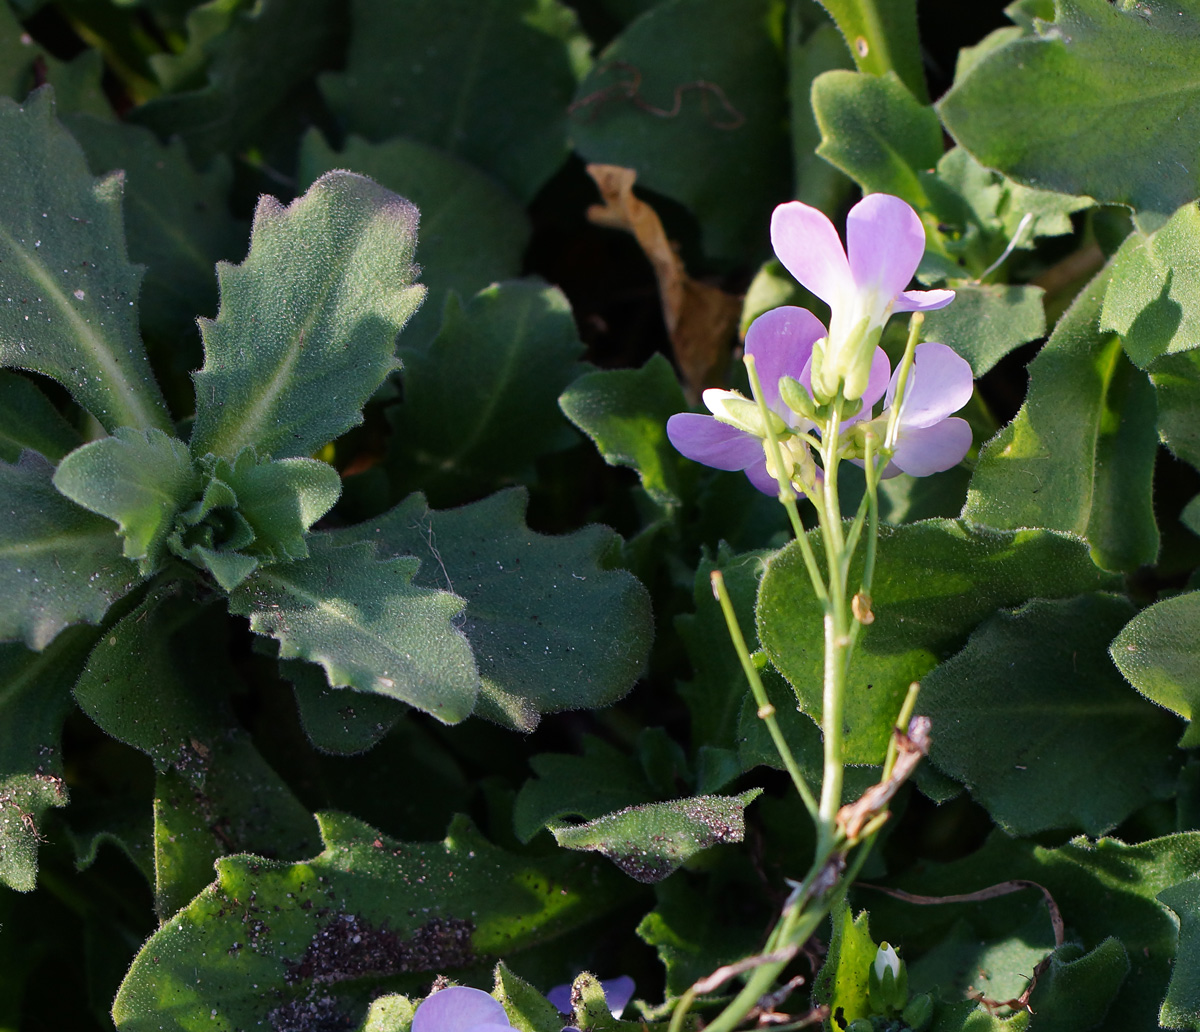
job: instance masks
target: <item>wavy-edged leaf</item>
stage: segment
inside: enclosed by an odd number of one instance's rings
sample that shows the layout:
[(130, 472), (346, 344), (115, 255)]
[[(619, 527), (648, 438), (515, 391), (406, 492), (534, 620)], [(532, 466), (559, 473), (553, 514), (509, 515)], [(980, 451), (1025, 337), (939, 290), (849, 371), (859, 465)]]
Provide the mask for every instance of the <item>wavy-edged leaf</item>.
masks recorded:
[(171, 423), (144, 352), (138, 329), (137, 300), (142, 272), (127, 261), (121, 211), (122, 178), (116, 174), (97, 180), (90, 175), (78, 144), (54, 117), (53, 90), (43, 88), (30, 95), (23, 107), (0, 97), (0, 365), (32, 370), (56, 379), (110, 432), (121, 426), (170, 431)]
[(122, 555), (122, 547), (110, 521), (80, 508), (57, 491), (52, 483), (53, 467), (37, 453), (25, 452), (15, 466), (0, 462), (0, 496), (3, 500), (4, 518), (0, 520), (0, 640), (22, 639), (30, 648), (41, 650), (67, 625), (79, 623), (98, 624), (111, 604), (130, 590), (140, 580), (137, 567)]
[(579, 33), (572, 10), (555, 0), (409, 0), (355, 0), (352, 6), (353, 30), (344, 71), (321, 76), (321, 91), (349, 131), (375, 141), (401, 135), (428, 143), (486, 170), (508, 186), (523, 201), (530, 200), (568, 155), (566, 110), (575, 86), (572, 53)]
[(24, 449), (35, 451), (55, 463), (83, 442), (78, 432), (69, 425), (35, 384), (21, 375), (0, 370), (0, 462), (16, 463)]
[(410, 555), (420, 559), (420, 568), (413, 578), (413, 590), (444, 587), (468, 604), (459, 629), (473, 650), (480, 680), (479, 714), (523, 730), (533, 729), (542, 713), (606, 706), (626, 694), (641, 671), (653, 635), (649, 599), (638, 581), (628, 571), (609, 569), (607, 559), (619, 545), (619, 537), (606, 527), (593, 526), (556, 538), (529, 531), (523, 519), (529, 496), (516, 487), (458, 509), (432, 511), (417, 493), (376, 521), (332, 533), (333, 542), (369, 541), (381, 556)]
[(702, 796), (630, 807), (581, 824), (571, 825), (556, 823), (549, 826), (559, 845), (567, 849), (599, 852), (613, 862), (626, 874), (639, 882), (654, 883), (667, 877), (698, 852), (718, 844), (741, 842), (744, 834), (744, 810), (763, 790), (754, 787), (736, 796)]
[(1054, 0), (1054, 21), (1032, 20), (1029, 31), (1013, 34), (969, 64), (937, 106), (947, 128), (981, 163), (1028, 184), (1067, 193), (1090, 195), (1103, 203), (1118, 203), (1166, 215), (1200, 194), (1196, 141), (1200, 129), (1200, 5), (1194, 0), (1115, 5), (1101, 0)]
[(406, 707), (395, 699), (378, 694), (331, 687), (321, 666), (296, 660), (283, 660), (279, 665), (281, 676), (292, 684), (301, 723), (310, 742), (320, 751), (341, 756), (354, 755), (366, 751), (381, 741), (404, 715)]
[(480, 680), (469, 643), (455, 623), (465, 601), (457, 595), (412, 583), (419, 561), (413, 558), (377, 559), (373, 545), (362, 543), (340, 547), (322, 534), (309, 537), (310, 559), (258, 569), (230, 596), (230, 611), (249, 618), (252, 631), (278, 640), (281, 659), (298, 658), (321, 664), (332, 687), (346, 686), (399, 699), (450, 724), (464, 719), (474, 708)]
[(1160, 1024), (1168, 1028), (1200, 1027), (1200, 879), (1194, 876), (1158, 893), (1156, 898), (1176, 914), (1180, 923), (1179, 939), (1172, 976), (1159, 1015)]
[(309, 862), (289, 864), (249, 857), (228, 857), (217, 862), (218, 881), (150, 938), (132, 965), (113, 1006), (113, 1019), (124, 1032), (183, 1032), (218, 1018), (226, 1028), (295, 1027), (302, 1017), (316, 1015), (329, 1027), (355, 1027), (365, 1014), (379, 978), (419, 972), (423, 986), (434, 975), (490, 962), (515, 950), (569, 933), (626, 897), (622, 881), (590, 859), (561, 852), (547, 858), (515, 857), (490, 844), (463, 818), (455, 818), (443, 842), (401, 843), (350, 817), (331, 813), (317, 815), (326, 850)]
[(148, 575), (160, 566), (176, 514), (198, 494), (202, 481), (185, 443), (159, 430), (142, 431), (121, 427), (111, 436), (82, 446), (63, 459), (54, 475), (54, 487), (77, 504), (116, 522), (124, 542), (124, 556), (138, 563), (141, 574)]
[[(847, 680), (845, 719), (847, 763), (880, 763), (907, 688), (961, 648), (976, 625), (1000, 608), (1019, 606), (1031, 598), (1072, 597), (1083, 592), (1119, 586), (1119, 579), (1093, 566), (1082, 539), (1048, 530), (995, 531), (963, 521), (932, 520), (881, 530), (872, 596), (875, 619), (859, 639)], [(822, 608), (815, 598), (799, 546), (793, 542), (769, 560), (761, 585), (757, 608), (758, 634), (770, 659), (793, 686), (803, 711), (820, 723), (823, 664)], [(850, 584), (858, 584), (861, 558), (851, 567)]]
[(1100, 328), (1101, 309), (1109, 276), (1107, 268), (1092, 280), (1060, 320), (1048, 342), (1029, 366), (1030, 384), (1026, 400), (1015, 419), (983, 447), (962, 516), (996, 528), (1043, 527), (1075, 533), (1087, 538), (1096, 562), (1108, 569), (1130, 570), (1155, 560), (1160, 542), (1152, 504), (1153, 469), (1157, 445), (1155, 393), (1148, 378), (1125, 357), (1119, 337)]
[(38, 844), (43, 841), (40, 830), (43, 815), (49, 808), (66, 806), (68, 793), (64, 780), (60, 742), (63, 721), (73, 707), (70, 690), (96, 638), (95, 628), (72, 628), (39, 654), (14, 643), (0, 645), (0, 882), (22, 892), (32, 891), (36, 884)]
[(426, 345), (438, 332), (448, 291), (453, 291), (463, 298), (471, 298), (490, 284), (519, 276), (531, 230), (528, 214), (515, 196), (495, 179), (461, 159), (416, 139), (394, 138), (375, 143), (350, 135), (340, 152), (334, 151), (315, 128), (301, 140), (299, 179), (305, 186), (327, 171), (349, 166), (413, 202), (420, 211), (420, 261), (422, 281), (428, 291), (427, 300), (404, 328), (405, 347)]
[(275, 458), (309, 455), (361, 420), (361, 406), (396, 365), (394, 338), (423, 297), (423, 288), (414, 284), (417, 211), (411, 204), (363, 176), (335, 171), (322, 177), (288, 207), (264, 195), (256, 211), (249, 255), (241, 265), (218, 265), (222, 304), (216, 320), (201, 319), (206, 365), (195, 374), (197, 413), (191, 444), (193, 455), (214, 454), (232, 459), (246, 445)]

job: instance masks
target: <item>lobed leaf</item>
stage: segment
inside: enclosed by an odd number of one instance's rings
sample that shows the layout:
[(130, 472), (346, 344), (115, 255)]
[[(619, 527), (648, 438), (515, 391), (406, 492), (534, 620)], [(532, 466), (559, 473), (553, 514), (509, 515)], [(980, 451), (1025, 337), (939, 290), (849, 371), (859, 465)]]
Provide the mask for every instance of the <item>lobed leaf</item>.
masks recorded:
[(565, 849), (601, 852), (632, 879), (646, 883), (658, 882), (670, 875), (697, 853), (718, 844), (741, 842), (744, 834), (744, 808), (763, 791), (756, 787), (736, 796), (706, 796), (633, 806), (581, 824), (551, 824), (550, 829), (559, 845)]
[(80, 147), (54, 117), (53, 89), (41, 89), (32, 93), (23, 107), (0, 97), (0, 287), (0, 365), (31, 370), (56, 379), (110, 432), (121, 426), (170, 431), (170, 421), (138, 334), (137, 310), (141, 270), (127, 262), (121, 212), (122, 177), (118, 174), (96, 180), (89, 174)]
[[(528, 497), (523, 489), (512, 489), (457, 509), (432, 511), (418, 493), (375, 521), (331, 533), (328, 540), (336, 544), (369, 541), (380, 556), (415, 556), (421, 560), (410, 589), (467, 603), (463, 620), (455, 624), (473, 654), (479, 680), (479, 714), (520, 730), (532, 730), (543, 713), (605, 706), (626, 694), (641, 672), (653, 633), (649, 601), (644, 589), (628, 571), (608, 569), (608, 558), (619, 543), (618, 535), (597, 525), (556, 538), (530, 532), (523, 519)], [(407, 569), (413, 568), (414, 559), (395, 559)]]
[(215, 1019), (227, 1027), (292, 1027), (305, 1016), (352, 1028), (367, 1012), (372, 987), (378, 980), (406, 973), (421, 974), (424, 985), (433, 974), (454, 972), (569, 933), (624, 899), (622, 882), (588, 860), (562, 853), (546, 858), (513, 857), (486, 841), (465, 818), (455, 818), (443, 842), (401, 843), (350, 817), (331, 813), (317, 816), (326, 849), (308, 862), (290, 864), (244, 856), (218, 860), (216, 882), (152, 936), (134, 961), (113, 1005), (113, 1018), (121, 1032), (182, 1032)]
[[(933, 520), (881, 529), (872, 596), (875, 619), (860, 639), (848, 673), (845, 714), (847, 763), (880, 763), (909, 683), (922, 678), (965, 645), (971, 630), (998, 609), (1020, 605), (1032, 598), (1071, 597), (1085, 591), (1115, 587), (1120, 581), (1094, 567), (1081, 540), (1066, 534), (1044, 530), (998, 531), (961, 521)], [(758, 633), (769, 658), (792, 685), (803, 711), (820, 723), (823, 662), (822, 609), (814, 596), (798, 544), (792, 543), (769, 560), (761, 585), (757, 608)], [(851, 567), (850, 584), (858, 584), (861, 558)], [(813, 537), (813, 548), (820, 550), (819, 538)]]
[(1053, 22), (1034, 19), (1025, 33), (1012, 34), (967, 65), (937, 107), (947, 130), (981, 163), (1027, 184), (1066, 193), (1088, 194), (1102, 203), (1117, 203), (1166, 215), (1200, 194), (1200, 169), (1196, 141), (1200, 130), (1200, 6), (1193, 0), (1116, 5), (1100, 0), (1055, 0)]
[(281, 659), (298, 658), (321, 664), (332, 687), (346, 686), (395, 698), (430, 713), (446, 723), (457, 723), (472, 712), (479, 688), (479, 675), (467, 640), (451, 621), (462, 611), (463, 600), (450, 592), (422, 587), (411, 582), (419, 561), (408, 558), (377, 560), (370, 544), (339, 545), (321, 534), (309, 537), (310, 559), (257, 569), (230, 596), (230, 612), (249, 617), (251, 630), (279, 641)]
[(324, 176), (287, 208), (264, 196), (256, 211), (249, 255), (240, 266), (218, 265), (222, 304), (216, 320), (201, 319), (206, 365), (195, 374), (197, 412), (191, 443), (192, 454), (232, 458), (247, 445), (275, 458), (309, 455), (361, 420), (361, 406), (397, 364), (394, 355), (395, 336), (420, 302), (424, 289), (414, 285), (417, 211), (412, 205), (362, 176), (337, 171)]
[(0, 462), (0, 496), (5, 500), (6, 518), (0, 522), (0, 640), (23, 640), (28, 647), (41, 651), (65, 626), (80, 623), (98, 624), (111, 604), (131, 590), (139, 580), (137, 567), (123, 557), (121, 547), (109, 521), (81, 509), (58, 492), (52, 483), (53, 469), (38, 453), (24, 452), (16, 466)]

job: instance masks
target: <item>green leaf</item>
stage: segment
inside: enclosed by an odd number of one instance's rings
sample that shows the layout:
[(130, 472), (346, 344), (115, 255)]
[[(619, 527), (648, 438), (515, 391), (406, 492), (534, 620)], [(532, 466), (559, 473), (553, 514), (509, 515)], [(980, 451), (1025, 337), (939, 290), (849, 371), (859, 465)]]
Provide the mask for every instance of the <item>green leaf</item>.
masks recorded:
[(1127, 238), (1114, 258), (1112, 276), (1105, 294), (1100, 326), (1122, 336), (1126, 353), (1139, 368), (1144, 369), (1161, 356), (1200, 347), (1200, 272), (1194, 257), (1200, 250), (1200, 207), (1188, 202), (1154, 233), (1146, 235), (1135, 231)]
[(26, 893), (36, 887), (38, 845), (42, 842), (42, 819), (48, 808), (66, 806), (68, 795), (63, 769), (60, 740), (64, 720), (73, 707), (70, 690), (97, 635), (92, 628), (74, 628), (62, 634), (40, 654), (15, 643), (0, 645), (0, 734), (0, 883)]
[(1031, 33), (1009, 38), (974, 61), (939, 103), (939, 112), (949, 132), (983, 164), (1025, 183), (1066, 193), (1090, 195), (1103, 203), (1125, 203), (1136, 209), (1168, 214), (1200, 193), (1195, 140), (1200, 133), (1200, 78), (1200, 9), (1195, 0), (1116, 5), (1100, 0), (1056, 0), (1054, 22), (1034, 21)]
[(159, 430), (140, 431), (121, 427), (111, 436), (82, 446), (63, 459), (54, 475), (54, 486), (70, 500), (116, 522), (124, 542), (124, 555), (135, 562), (144, 577), (160, 567), (177, 513), (199, 493), (202, 480), (184, 443)]
[(389, 412), (393, 430), (390, 464), (394, 482), (426, 487), (430, 492), (477, 495), (485, 484), (503, 484), (519, 478), (532, 479), (533, 461), (542, 454), (562, 449), (578, 441), (558, 409), (557, 398), (578, 373), (582, 349), (568, 299), (557, 289), (534, 279), (489, 285), (463, 307), (456, 295), (447, 296), (441, 329), (428, 349), (402, 348), (404, 401)]
[(291, 864), (243, 856), (218, 860), (218, 881), (150, 938), (133, 963), (113, 1006), (113, 1019), (124, 1032), (182, 1032), (217, 1018), (222, 1027), (295, 1027), (303, 1015), (317, 1014), (331, 1024), (353, 1027), (367, 1012), (371, 989), (381, 979), (403, 973), (448, 974), (569, 933), (621, 901), (626, 891), (620, 881), (587, 859), (564, 853), (537, 859), (509, 855), (486, 841), (464, 818), (457, 818), (441, 842), (401, 843), (352, 818), (322, 813), (318, 818), (326, 850), (309, 862)]
[(543, 1032), (562, 1028), (562, 1019), (556, 1007), (537, 989), (511, 971), (501, 960), (495, 967), (495, 988), (492, 994), (504, 1007), (510, 1021), (517, 1032)]
[(943, 154), (942, 129), (935, 110), (920, 103), (892, 70), (881, 76), (834, 69), (819, 76), (812, 84), (812, 105), (822, 137), (817, 153), (856, 181), (866, 193), (881, 192), (897, 195), (919, 209), (929, 208), (929, 202), (917, 173), (934, 167)]
[(697, 853), (718, 844), (741, 842), (744, 834), (744, 808), (763, 791), (756, 787), (736, 796), (702, 796), (630, 807), (591, 821), (575, 825), (553, 824), (551, 830), (560, 846), (567, 849), (601, 852), (631, 878), (644, 883), (654, 883), (666, 878)]
[(353, 168), (414, 203), (420, 211), (420, 274), (428, 293), (425, 303), (405, 326), (406, 347), (425, 344), (437, 334), (448, 291), (468, 299), (490, 284), (519, 276), (531, 230), (528, 216), (519, 201), (495, 180), (464, 161), (420, 141), (396, 137), (376, 144), (351, 135), (340, 152), (333, 151), (317, 131), (312, 129), (301, 141), (299, 181), (307, 186), (325, 172), (344, 167)]
[(465, 718), (473, 708), (480, 681), (468, 642), (451, 621), (461, 612), (464, 600), (450, 593), (411, 584), (418, 562), (408, 557), (377, 561), (371, 544), (338, 547), (322, 535), (309, 537), (310, 559), (258, 569), (230, 595), (230, 612), (249, 617), (251, 630), (279, 641), (281, 659), (298, 658), (321, 664), (332, 687), (347, 686), (399, 699), (451, 724)]
[(52, 483), (53, 469), (38, 453), (25, 452), (16, 466), (0, 462), (0, 497), (5, 498), (6, 518), (0, 522), (0, 641), (17, 639), (40, 651), (66, 626), (77, 623), (99, 623), (110, 605), (133, 588), (139, 580), (137, 567), (125, 559), (110, 521), (81, 509), (58, 492)]
[(170, 431), (170, 421), (144, 352), (137, 326), (137, 301), (141, 270), (127, 262), (121, 214), (121, 175), (92, 179), (79, 146), (54, 117), (53, 90), (43, 89), (32, 94), (23, 107), (0, 97), (0, 283), (4, 300), (0, 308), (0, 365), (31, 370), (55, 378), (110, 432), (121, 426)]
[(788, 78), (792, 151), (796, 198), (823, 211), (836, 211), (852, 186), (845, 176), (815, 153), (822, 137), (814, 115), (811, 98), (812, 84), (823, 72), (852, 68), (853, 63), (837, 28), (824, 19), (801, 38), (805, 30), (805, 9), (800, 5), (793, 5), (789, 12)]
[(783, 5), (771, 0), (747, 0), (733, 5), (721, 0), (663, 0), (634, 21), (603, 51), (594, 69), (580, 85), (574, 101), (571, 128), (576, 148), (588, 162), (619, 165), (637, 170), (639, 187), (660, 193), (685, 206), (700, 223), (705, 254), (739, 263), (764, 257), (771, 207), (790, 192), (787, 126), (787, 80), (782, 58)]
[(843, 903), (831, 913), (832, 930), (827, 957), (814, 985), (813, 998), (815, 1002), (827, 1005), (841, 1014), (847, 1024), (858, 1018), (870, 1017), (871, 1009), (868, 999), (868, 973), (875, 960), (878, 948), (870, 933), (868, 912), (864, 910), (855, 919), (849, 906)]
[(56, 462), (82, 442), (77, 431), (67, 423), (37, 386), (23, 376), (0, 370), (0, 462), (17, 463), (22, 451), (27, 449), (38, 452), (47, 459)]
[(181, 135), (196, 163), (205, 165), (215, 154), (241, 151), (271, 126), (271, 119), (280, 117), (293, 91), (310, 81), (316, 71), (329, 64), (331, 41), (338, 37), (343, 17), (339, 5), (328, 0), (260, 0), (251, 6), (211, 0), (194, 8), (188, 18), (189, 45), (183, 67), (172, 68), (160, 59), (156, 66), (169, 91), (134, 109), (130, 117), (154, 130), (161, 137)]
[(578, 29), (564, 7), (553, 0), (522, 0), (518, 3), (491, 1), (482, 7), (474, 0), (409, 0), (401, 5), (385, 0), (355, 0), (352, 6), (353, 31), (344, 72), (322, 75), (320, 84), (330, 107), (350, 132), (377, 141), (401, 135), (432, 145), (490, 172), (524, 201), (528, 202), (568, 155), (566, 112), (575, 83), (571, 54)]
[(1003, 357), (1021, 345), (1042, 337), (1046, 331), (1042, 288), (1029, 285), (1020, 285), (955, 283), (955, 301), (943, 309), (927, 313), (921, 331), (921, 340), (946, 343), (970, 363), (975, 378), (983, 377)]
[(1000, 529), (1035, 526), (1077, 533), (1087, 538), (1096, 562), (1107, 569), (1130, 570), (1156, 559), (1159, 538), (1152, 505), (1152, 476), (1157, 443), (1154, 394), (1146, 377), (1125, 358), (1118, 338), (1097, 325), (1108, 276), (1107, 269), (1094, 279), (1071, 306), (1029, 368), (1030, 384), (1027, 398), (1016, 418), (982, 449), (962, 516)]
[(1185, 749), (1200, 744), (1200, 726), (1194, 722), (1200, 708), (1200, 592), (1188, 592), (1156, 603), (1134, 616), (1112, 642), (1110, 652), (1114, 663), (1134, 687), (1149, 699), (1184, 718), (1189, 724), (1179, 744)]
[[(1095, 836), (1107, 831), (1151, 801), (1168, 797), (1176, 787), (1171, 748), (1180, 731), (1176, 720), (1132, 693), (1109, 661), (1107, 645), (1135, 611), (1125, 597), (1095, 594), (1068, 600), (1031, 602), (1013, 614), (1001, 612), (978, 627), (963, 650), (923, 678), (918, 706), (933, 722), (932, 763), (944, 773), (962, 782), (1009, 834), (1031, 835), (1053, 828), (1079, 829)], [(1005, 725), (1024, 730), (1023, 734), (995, 736), (994, 729)]]
[[(934, 520), (881, 530), (872, 596), (875, 620), (860, 638), (848, 675), (845, 719), (847, 763), (879, 763), (883, 758), (895, 719), (910, 682), (920, 679), (963, 646), (973, 628), (999, 608), (1017, 606), (1034, 597), (1072, 597), (1080, 592), (1118, 586), (1120, 580), (1095, 568), (1082, 542), (1070, 535), (1042, 530), (999, 532), (960, 521)], [(823, 664), (822, 608), (814, 597), (798, 544), (793, 543), (769, 560), (760, 590), (757, 611), (759, 637), (772, 661), (793, 687), (804, 712), (820, 723)], [(861, 559), (852, 566), (849, 583), (857, 585)]]
[(584, 735), (582, 742), (583, 755), (544, 753), (530, 757), (529, 762), (535, 776), (526, 781), (517, 794), (513, 809), (513, 830), (523, 844), (551, 823), (560, 823), (565, 816), (591, 820), (627, 806), (649, 802), (655, 798), (637, 761), (594, 735)]
[(231, 459), (246, 445), (275, 458), (308, 455), (361, 420), (360, 408), (397, 363), (394, 357), (395, 336), (419, 303), (424, 289), (413, 285), (417, 212), (412, 205), (362, 176), (337, 171), (324, 176), (288, 207), (264, 195), (256, 211), (249, 255), (240, 266), (218, 265), (222, 304), (216, 320), (200, 319), (206, 365), (195, 374), (197, 411), (191, 446), (194, 456), (210, 453)]
[(1158, 411), (1158, 429), (1161, 439), (1174, 454), (1195, 467), (1200, 468), (1200, 352), (1194, 350), (1164, 357), (1155, 362), (1150, 372), (1150, 379), (1155, 388)]
[(302, 726), (309, 740), (320, 751), (341, 756), (354, 755), (365, 751), (381, 741), (404, 714), (404, 706), (396, 700), (382, 695), (330, 687), (323, 670), (316, 665), (297, 661), (281, 661), (280, 674), (292, 683)]
[(1086, 1032), (1090, 1029), (1103, 1028), (1103, 1022), (1113, 1000), (1131, 968), (1129, 956), (1123, 944), (1115, 937), (1109, 937), (1089, 952), (1070, 942), (1053, 950), (1048, 968), (1041, 974), (1029, 1004), (1042, 1025), (1066, 1032)]
[[(605, 527), (593, 526), (556, 538), (530, 532), (523, 520), (528, 497), (523, 489), (511, 489), (455, 510), (432, 511), (417, 493), (378, 520), (332, 533), (332, 542), (369, 541), (381, 556), (416, 555), (421, 564), (410, 589), (466, 603), (465, 618), (455, 623), (473, 651), (479, 679), (481, 715), (521, 730), (532, 730), (542, 713), (606, 706), (624, 695), (641, 673), (653, 634), (649, 600), (639, 582), (627, 571), (608, 568), (621, 539)], [(410, 570), (415, 560), (394, 560)]]
[(148, 129), (126, 123), (105, 121), (89, 115), (75, 115), (64, 121), (84, 150), (90, 170), (97, 175), (121, 168), (124, 174), (124, 214), (130, 259), (147, 267), (139, 308), (142, 325), (150, 335), (178, 339), (186, 334), (195, 335), (195, 315), (213, 313), (219, 301), (212, 269), (219, 260), (236, 257), (245, 245), (244, 225), (228, 212), (228, 197), (233, 174), (229, 160), (223, 155), (214, 158), (203, 172), (196, 171), (188, 160), (181, 140), (175, 136), (168, 145), (159, 143)]
[(879, 77), (895, 70), (906, 87), (919, 99), (925, 99), (925, 84), (917, 28), (917, 6), (915, 0), (821, 0), (822, 5), (833, 19), (860, 71)]
[(608, 465), (632, 467), (638, 474), (643, 487), (657, 504), (668, 507), (680, 504), (695, 476), (694, 467), (672, 447), (666, 435), (666, 420), (688, 406), (670, 363), (657, 353), (639, 370), (606, 370), (587, 373), (579, 377), (564, 391), (559, 400), (562, 410), (574, 424), (591, 438)]
[(1173, 1028), (1200, 1027), (1200, 879), (1193, 877), (1158, 893), (1156, 898), (1175, 913), (1180, 923), (1179, 940), (1171, 979), (1159, 1013), (1159, 1020), (1163, 1027)]

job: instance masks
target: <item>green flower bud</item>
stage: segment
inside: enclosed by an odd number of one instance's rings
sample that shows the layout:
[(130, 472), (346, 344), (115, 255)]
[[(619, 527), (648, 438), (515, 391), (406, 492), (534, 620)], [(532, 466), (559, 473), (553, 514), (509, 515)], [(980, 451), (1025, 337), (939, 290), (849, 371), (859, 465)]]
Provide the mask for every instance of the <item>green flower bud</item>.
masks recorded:
[(911, 998), (908, 1004), (903, 1010), (901, 1016), (903, 1021), (915, 1032), (922, 1032), (930, 1023), (933, 1013), (933, 1003), (929, 994), (921, 994)]
[[(735, 392), (717, 389), (708, 389), (703, 392), (702, 398), (706, 406), (717, 420), (761, 438), (767, 438), (767, 430), (757, 403), (743, 397)], [(782, 419), (774, 412), (767, 410), (767, 414), (772, 429), (777, 436), (783, 436), (791, 432)]]
[(806, 388), (794, 378), (785, 376), (781, 378), (778, 385), (781, 398), (796, 414), (804, 418), (815, 422), (817, 415), (816, 405)]

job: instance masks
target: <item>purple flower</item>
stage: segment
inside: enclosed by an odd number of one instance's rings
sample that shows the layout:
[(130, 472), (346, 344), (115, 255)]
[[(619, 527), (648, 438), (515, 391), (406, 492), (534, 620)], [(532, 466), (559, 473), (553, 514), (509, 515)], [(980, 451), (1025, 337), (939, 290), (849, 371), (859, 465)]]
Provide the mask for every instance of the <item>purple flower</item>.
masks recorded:
[[(899, 413), (896, 439), (891, 460), (880, 476), (887, 478), (901, 472), (920, 477), (950, 469), (961, 461), (969, 449), (972, 441), (970, 426), (964, 419), (950, 416), (972, 398), (973, 374), (969, 363), (946, 345), (931, 342), (917, 345)], [(887, 388), (884, 412), (870, 424), (881, 436), (885, 433), (898, 384), (899, 370)]]
[(844, 250), (834, 225), (821, 211), (797, 201), (777, 206), (771, 218), (771, 240), (778, 259), (799, 282), (831, 306), (831, 316), (828, 340), (817, 345), (814, 355), (813, 387), (819, 400), (833, 399), (839, 388), (849, 401), (864, 396), (869, 381), (873, 351), (888, 317), (893, 313), (934, 310), (946, 306), (955, 298), (952, 290), (906, 291), (924, 252), (925, 232), (919, 217), (905, 201), (888, 194), (872, 194), (853, 207), (847, 219), (847, 245)]
[[(632, 997), (635, 989), (635, 982), (631, 977), (623, 975), (614, 979), (601, 981), (600, 985), (605, 995), (606, 1004), (614, 1017), (619, 1018)], [(565, 1016), (570, 1016), (573, 1011), (571, 1000), (572, 984), (567, 983), (553, 987), (546, 995), (548, 1000)]]
[[(667, 422), (667, 435), (673, 446), (688, 458), (721, 470), (742, 470), (758, 489), (773, 496), (778, 493), (778, 483), (768, 468), (764, 445), (765, 431), (757, 425), (759, 418), (754, 403), (730, 391), (705, 390), (704, 401), (716, 417), (690, 413), (675, 414)], [(814, 343), (825, 336), (825, 327), (807, 310), (789, 305), (766, 312), (752, 323), (746, 334), (746, 352), (754, 357), (767, 409), (779, 417), (781, 444), (785, 462), (810, 461), (805, 444), (793, 435), (813, 429), (813, 423), (797, 415), (785, 404), (779, 393), (779, 380), (788, 375), (808, 387)], [(889, 369), (885, 353), (877, 349), (863, 397), (864, 413), (882, 396)]]
[(452, 986), (431, 994), (418, 1006), (412, 1021), (411, 1032), (512, 1032), (512, 1026), (502, 1005), (486, 992), (468, 987)]

